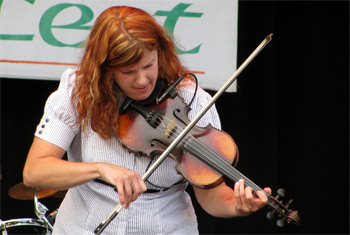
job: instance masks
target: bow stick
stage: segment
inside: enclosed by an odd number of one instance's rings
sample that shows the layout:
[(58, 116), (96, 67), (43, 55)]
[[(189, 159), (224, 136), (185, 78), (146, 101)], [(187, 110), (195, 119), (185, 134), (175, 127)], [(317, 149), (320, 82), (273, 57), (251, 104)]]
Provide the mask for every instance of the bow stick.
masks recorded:
[[(273, 34), (269, 34), (259, 45), (242, 64), (231, 76), (228, 80), (216, 93), (212, 98), (210, 102), (203, 109), (186, 127), (174, 140), (165, 150), (151, 166), (142, 177), (145, 182), (171, 152), (194, 126), (199, 120), (209, 109), (228, 87), (236, 80), (238, 76), (245, 68), (255, 57), (272, 39)], [(120, 202), (107, 217), (100, 224), (94, 231), (95, 234), (100, 234), (108, 225), (118, 214), (123, 208)]]

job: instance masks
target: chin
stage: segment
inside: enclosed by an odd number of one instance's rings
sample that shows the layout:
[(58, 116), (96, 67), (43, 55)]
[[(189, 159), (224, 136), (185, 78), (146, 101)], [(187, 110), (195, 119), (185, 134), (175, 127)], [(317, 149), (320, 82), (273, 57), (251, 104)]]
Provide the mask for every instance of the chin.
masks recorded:
[(138, 96), (138, 100), (144, 100), (148, 98), (152, 93), (153, 92), (145, 92), (143, 93)]
[(137, 96), (136, 96), (133, 98), (132, 99), (140, 101), (143, 100), (147, 99), (149, 96), (150, 95), (139, 95)]

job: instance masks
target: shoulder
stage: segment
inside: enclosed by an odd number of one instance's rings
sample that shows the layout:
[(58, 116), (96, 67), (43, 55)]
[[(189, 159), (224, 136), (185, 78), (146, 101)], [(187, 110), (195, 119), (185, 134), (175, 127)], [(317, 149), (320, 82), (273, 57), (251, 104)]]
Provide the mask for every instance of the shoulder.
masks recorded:
[(181, 83), (181, 86), (178, 91), (179, 96), (188, 104), (193, 100), (193, 104), (206, 103), (211, 99), (211, 95), (198, 85), (198, 87), (195, 82), (191, 81), (187, 81), (183, 83)]
[(70, 77), (74, 75), (74, 77), (77, 70), (76, 68), (68, 68), (62, 73), (62, 77)]
[[(185, 103), (190, 104), (190, 110), (187, 117), (191, 120), (207, 106), (212, 99), (211, 95), (199, 86), (197, 87), (195, 82), (187, 82), (183, 85), (182, 85), (178, 91), (178, 95), (183, 99)], [(218, 129), (221, 129), (221, 124), (219, 116), (216, 109), (215, 104), (213, 104), (210, 108), (197, 123), (198, 126), (206, 127), (209, 124)]]
[(71, 68), (67, 68), (62, 74), (60, 80), (60, 87), (63, 86), (71, 88), (73, 87), (76, 79), (76, 69)]
[(51, 108), (57, 109), (57, 107), (59, 107), (66, 106), (71, 108), (71, 100), (73, 89), (75, 85), (75, 74), (76, 70), (69, 68), (71, 69), (66, 69), (62, 74), (61, 76), (59, 85), (56, 91), (53, 92), (49, 97), (46, 103), (46, 107), (50, 109)]

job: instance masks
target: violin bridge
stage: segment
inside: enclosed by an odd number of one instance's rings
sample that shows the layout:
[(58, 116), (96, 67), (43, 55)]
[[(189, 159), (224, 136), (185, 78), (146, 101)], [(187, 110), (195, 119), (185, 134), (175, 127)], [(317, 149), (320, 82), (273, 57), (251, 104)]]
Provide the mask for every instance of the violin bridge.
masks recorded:
[(173, 132), (174, 132), (176, 128), (176, 124), (175, 120), (171, 120), (173, 121), (170, 121), (166, 128), (164, 129), (164, 133), (163, 133), (166, 138), (169, 138)]

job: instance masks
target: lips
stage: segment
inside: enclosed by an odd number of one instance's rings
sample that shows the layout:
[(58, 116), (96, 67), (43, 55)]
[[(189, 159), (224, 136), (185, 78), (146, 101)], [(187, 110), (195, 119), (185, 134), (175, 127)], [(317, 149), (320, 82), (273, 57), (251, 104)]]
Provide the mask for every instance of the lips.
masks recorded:
[(147, 85), (143, 87), (137, 88), (134, 87), (133, 90), (134, 90), (134, 94), (132, 98), (136, 100), (141, 100), (145, 99), (150, 95), (152, 91), (151, 86), (152, 85), (148, 84)]
[(142, 93), (148, 90), (149, 89), (149, 85), (147, 85), (141, 88), (134, 88), (137, 92)]

